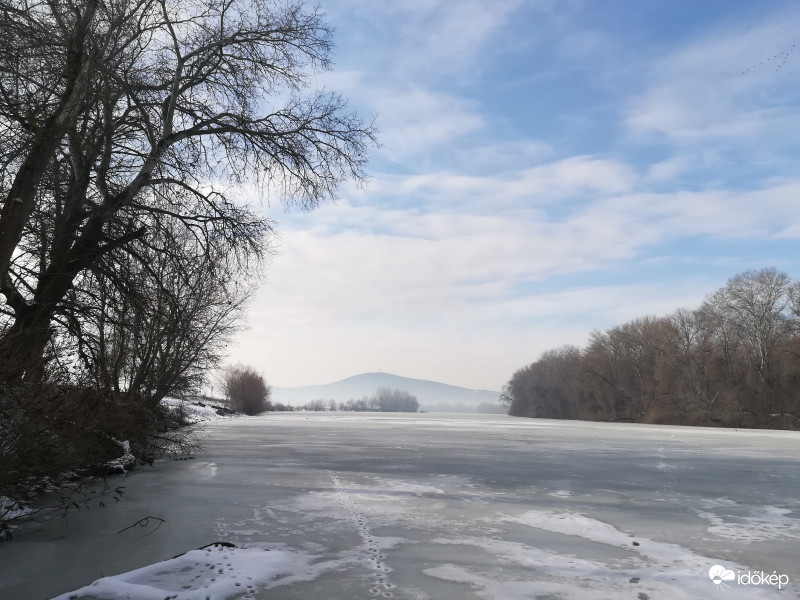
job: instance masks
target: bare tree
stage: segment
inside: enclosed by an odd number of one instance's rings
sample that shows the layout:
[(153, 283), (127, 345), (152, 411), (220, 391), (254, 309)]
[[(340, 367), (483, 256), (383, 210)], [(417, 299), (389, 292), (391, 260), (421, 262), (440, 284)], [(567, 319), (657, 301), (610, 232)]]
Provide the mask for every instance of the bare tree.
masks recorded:
[(310, 400), (303, 406), (303, 410), (317, 412), (322, 412), (327, 410), (328, 404), (324, 399), (320, 398), (318, 399)]
[(0, 126), (3, 140), (2, 163), (2, 190), (4, 201), (0, 217), (0, 279), (5, 285), (13, 254), (35, 205), (39, 184), (65, 134), (74, 124), (85, 103), (92, 81), (91, 71), (97, 66), (90, 48), (94, 22), (98, 12), (99, 0), (83, 2), (38, 2), (34, 0), (21, 0), (16, 2), (4, 1), (0, 4), (0, 38), (4, 39), (0, 62)]
[(708, 297), (698, 311), (715, 336), (717, 346), (721, 351), (719, 359), (724, 368), (726, 396), (731, 399), (736, 398), (736, 408), (729, 399), (730, 408), (751, 415), (760, 421), (772, 414), (783, 412), (786, 401), (782, 398), (783, 374), (776, 370), (783, 347), (791, 341), (794, 328), (791, 306), (791, 292), (793, 285), (788, 276), (774, 269), (764, 269), (759, 271), (748, 271), (731, 278), (726, 286)]
[[(129, 250), (135, 241), (145, 239), (166, 220), (186, 228), (207, 250), (221, 244), (241, 256), (262, 254), (270, 224), (244, 208), (227, 190), (251, 182), (266, 194), (308, 209), (331, 197), (344, 179), (362, 180), (367, 148), (375, 131), (346, 109), (345, 101), (336, 94), (307, 91), (307, 79), (312, 70), (329, 68), (330, 30), (317, 11), (263, 0), (204, 0), (187, 13), (176, 0), (72, 0), (63, 4), (50, 1), (8, 0), (0, 4), (0, 38), (9, 74), (0, 79), (0, 133), (16, 151), (2, 155), (3, 211), (0, 215), (0, 290), (6, 301), (7, 326), (0, 337), (0, 376), (8, 379), (41, 377), (41, 359), (51, 335), (51, 323), (78, 277), (111, 252)], [(48, 59), (44, 70), (24, 57), (31, 48)]]
[(524, 368), (517, 371), (504, 389), (503, 402), (509, 405), (509, 414), (539, 418), (576, 418), (580, 411), (580, 401), (575, 394), (575, 390), (579, 383), (580, 350), (573, 346), (566, 346), (542, 353), (538, 360)]
[(690, 422), (694, 421), (694, 415), (698, 415), (698, 422), (720, 420), (719, 412), (724, 408), (719, 382), (715, 376), (714, 363), (715, 352), (711, 332), (704, 326), (704, 322), (697, 311), (680, 309), (670, 316), (673, 334), (672, 372), (668, 375), (672, 384), (671, 397), (671, 404), (677, 412), (677, 418)]
[(361, 399), (352, 398), (345, 402), (341, 402), (339, 405), (339, 410), (343, 411), (364, 412), (370, 412), (377, 411), (378, 407), (374, 397), (363, 396)]
[(746, 344), (752, 367), (765, 381), (771, 381), (775, 351), (779, 343), (791, 332), (791, 323), (789, 318), (790, 300), (789, 293), (791, 282), (786, 274), (771, 268), (758, 271), (748, 271), (731, 278), (726, 286), (715, 295), (714, 299), (722, 304), (721, 308), (728, 316), (733, 325), (740, 340)]
[(240, 273), (226, 268), (224, 258), (202, 254), (186, 230), (178, 229), (157, 244), (135, 241), (130, 251), (109, 253), (86, 274), (79, 277), (56, 318), (67, 334), (59, 337), (59, 343), (72, 345), (72, 351), (57, 353), (78, 358), (78, 364), (70, 365), (95, 387), (155, 409), (164, 396), (197, 393), (208, 373), (220, 364), (231, 335), (237, 331), (242, 307), (254, 289)]
[(586, 372), (598, 383), (597, 396), (603, 397), (610, 419), (634, 419), (641, 414), (641, 396), (639, 386), (640, 381), (634, 368), (635, 356), (638, 349), (632, 345), (628, 335), (623, 327), (617, 326), (605, 332), (596, 331), (591, 334), (586, 356)]

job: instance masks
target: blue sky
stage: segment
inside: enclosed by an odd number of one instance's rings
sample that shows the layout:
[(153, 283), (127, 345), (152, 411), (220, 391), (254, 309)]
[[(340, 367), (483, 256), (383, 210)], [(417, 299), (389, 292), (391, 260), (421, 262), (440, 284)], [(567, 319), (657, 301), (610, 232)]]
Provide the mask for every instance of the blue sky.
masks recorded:
[(543, 350), (565, 344), (584, 344), (591, 330), (606, 328), (635, 317), (694, 306), (740, 271), (773, 266), (797, 279), (800, 224), (800, 5), (791, 1), (579, 0), (328, 0), (323, 7), (336, 31), (335, 69), (318, 77), (315, 84), (342, 92), (363, 116), (377, 115), (382, 147), (372, 153), (367, 187), (343, 186), (340, 200), (310, 213), (265, 208), (280, 226), (280, 243), (262, 288), (248, 311), (248, 330), (240, 335), (230, 359), (254, 365), (276, 386), (324, 383), (375, 369), (474, 388), (499, 389), (517, 369), (536, 359)]

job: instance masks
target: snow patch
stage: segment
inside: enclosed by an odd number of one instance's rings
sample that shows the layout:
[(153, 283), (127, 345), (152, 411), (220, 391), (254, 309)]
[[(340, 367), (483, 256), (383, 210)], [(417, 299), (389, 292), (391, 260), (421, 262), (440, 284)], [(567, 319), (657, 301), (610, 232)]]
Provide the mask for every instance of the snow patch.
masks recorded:
[(105, 577), (73, 592), (69, 592), (56, 597), (51, 600), (69, 600), (101, 598), (105, 600), (125, 600), (133, 597), (139, 600), (161, 600), (174, 597), (183, 600), (223, 600), (254, 592), (258, 589), (266, 589), (315, 579), (324, 572), (339, 566), (338, 561), (314, 563), (315, 557), (309, 553), (266, 544), (252, 544), (245, 546), (232, 548), (216, 545), (188, 552), (178, 557), (118, 575)]
[(33, 513), (35, 511), (22, 502), (5, 496), (0, 496), (0, 522), (7, 521), (20, 518)]
[(594, 561), (585, 560), (572, 555), (557, 553), (520, 543), (488, 538), (439, 538), (431, 541), (436, 544), (470, 546), (481, 548), (489, 554), (535, 570), (545, 570), (550, 574), (565, 576), (572, 576), (579, 575), (583, 577), (602, 575), (607, 576), (613, 574), (608, 566)]
[[(624, 550), (630, 556), (613, 564), (602, 559), (602, 551), (599, 558), (550, 558), (548, 553), (518, 545), (498, 544), (493, 542), (466, 540), (469, 545), (478, 545), (545, 574), (545, 578), (554, 582), (536, 581), (537, 597), (550, 588), (550, 593), (562, 594), (566, 597), (580, 599), (606, 598), (610, 596), (621, 597), (624, 591), (640, 590), (650, 598), (665, 598), (676, 599), (705, 597), (709, 590), (708, 568), (723, 562), (727, 567), (747, 571), (745, 567), (722, 559), (700, 555), (685, 547), (625, 533), (612, 525), (581, 514), (561, 511), (533, 510), (514, 516), (501, 516), (498, 521), (515, 523), (567, 536), (572, 536)], [(742, 586), (726, 591), (726, 598), (771, 598), (778, 591), (771, 588), (750, 588)], [(563, 566), (574, 560), (577, 580), (565, 588)], [(483, 597), (493, 597), (493, 587), (480, 577), (473, 577), (468, 581), (473, 585), (480, 585), (487, 593)], [(575, 553), (586, 554), (599, 552), (587, 547), (575, 546)], [(502, 589), (497, 591), (497, 597), (516, 599), (529, 597), (524, 595), (504, 595)], [(632, 587), (629, 583), (636, 583), (638, 587)]]
[(161, 400), (161, 404), (173, 410), (182, 410), (191, 423), (197, 423), (221, 419), (239, 415), (223, 415), (219, 412), (229, 410), (225, 407), (215, 405), (208, 403), (168, 397)]
[(107, 467), (110, 474), (123, 474), (134, 467), (136, 462), (136, 458), (131, 452), (130, 442), (127, 440), (122, 441), (112, 438), (112, 441), (119, 445), (123, 452), (123, 455), (107, 462), (105, 465)]
[(721, 515), (699, 510), (693, 510), (697, 516), (709, 522), (708, 532), (727, 539), (745, 543), (764, 541), (784, 538), (793, 539), (800, 539), (800, 520), (785, 516), (793, 511), (789, 509), (772, 506), (751, 507), (749, 516), (740, 516), (731, 514)]
[(396, 494), (405, 494), (417, 496), (434, 495), (440, 495), (445, 494), (443, 490), (433, 486), (408, 482), (409, 481), (393, 480), (378, 478), (374, 478), (377, 484), (376, 487), (369, 486), (370, 491), (375, 491), (379, 493)]
[(725, 497), (720, 497), (718, 498), (712, 498), (704, 499), (700, 500), (700, 504), (704, 507), (710, 509), (718, 507), (726, 507), (737, 506), (740, 504), (735, 501)]
[(216, 463), (208, 461), (195, 461), (189, 467), (193, 474), (194, 474), (205, 479), (209, 479), (215, 477), (218, 470)]

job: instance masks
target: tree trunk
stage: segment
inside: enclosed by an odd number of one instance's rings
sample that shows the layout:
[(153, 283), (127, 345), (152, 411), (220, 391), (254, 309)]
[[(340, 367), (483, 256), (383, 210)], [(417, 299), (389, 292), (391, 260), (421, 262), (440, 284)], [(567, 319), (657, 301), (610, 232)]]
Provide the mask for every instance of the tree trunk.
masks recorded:
[(37, 304), (30, 304), (17, 314), (14, 323), (0, 339), (0, 380), (15, 380), (24, 379), (30, 381), (39, 381), (44, 374), (45, 358), (45, 350), (50, 337), (49, 324), (54, 312), (53, 307)]
[(105, 240), (103, 230), (105, 213), (97, 213), (87, 224), (82, 234), (67, 254), (60, 261), (51, 263), (46, 271), (41, 275), (33, 301), (20, 303), (15, 306), (14, 324), (0, 338), (0, 379), (11, 380), (15, 379), (38, 380), (43, 374), (44, 354), (50, 335), (50, 324), (58, 305), (66, 295), (78, 273), (90, 267), (101, 255), (140, 237), (146, 233), (146, 228), (141, 227), (116, 240)]
[(0, 280), (6, 275), (10, 266), (14, 251), (19, 243), (24, 229), (34, 209), (36, 193), (42, 177), (52, 159), (57, 148), (69, 127), (73, 125), (76, 117), (82, 106), (88, 86), (91, 69), (91, 57), (87, 57), (84, 52), (85, 39), (99, 2), (95, 0), (89, 3), (84, 13), (75, 25), (67, 54), (64, 74), (67, 84), (58, 107), (48, 120), (47, 124), (41, 128), (13, 181), (0, 213)]

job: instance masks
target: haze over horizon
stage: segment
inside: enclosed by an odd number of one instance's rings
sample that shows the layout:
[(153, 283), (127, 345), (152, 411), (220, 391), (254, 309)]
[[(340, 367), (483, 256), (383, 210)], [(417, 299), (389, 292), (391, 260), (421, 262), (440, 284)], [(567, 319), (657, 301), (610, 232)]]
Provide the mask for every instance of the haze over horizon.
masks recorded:
[[(456, 386), (447, 382), (427, 379), (413, 378), (398, 374), (379, 370), (377, 371), (371, 371), (355, 374), (333, 381), (320, 382), (301, 385), (303, 386), (278, 386), (281, 387), (307, 387), (320, 386), (343, 382), (349, 380), (371, 376), (386, 376), (390, 378), (408, 379), (418, 381), (437, 384), (441, 384), (456, 387), (464, 387), (462, 386)], [(497, 390), (485, 390), (481, 389), (475, 391), (499, 391)], [(476, 389), (474, 388), (464, 388), (467, 389)]]
[(249, 313), (249, 326), (232, 349), (231, 361), (254, 365), (277, 387), (322, 384), (377, 370), (474, 389), (500, 390), (515, 370), (535, 360), (542, 351), (565, 344), (585, 344), (590, 333), (641, 316), (694, 307), (738, 272), (773, 266), (795, 278), (800, 275), (796, 259), (800, 234), (800, 178), (797, 173), (800, 82), (800, 5), (784, 1), (675, 0), (669, 3), (437, 0), (379, 3), (363, 0), (333, 0), (323, 7), (335, 29), (335, 68), (313, 83), (342, 93), (362, 116), (377, 115), (382, 146), (371, 154), (371, 182), (363, 189), (343, 188), (340, 201), (309, 213), (283, 213), (277, 203), (264, 208), (281, 232), (278, 251)]

